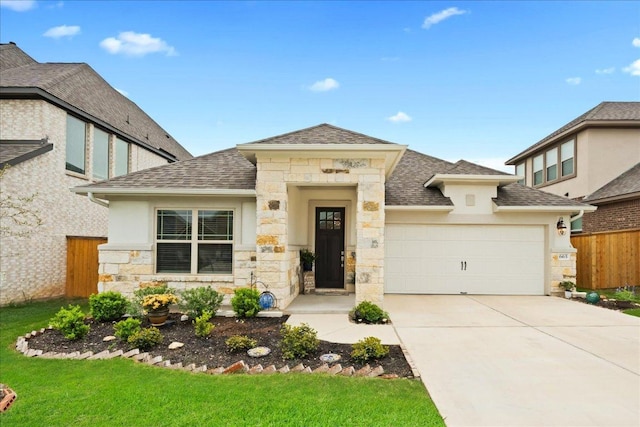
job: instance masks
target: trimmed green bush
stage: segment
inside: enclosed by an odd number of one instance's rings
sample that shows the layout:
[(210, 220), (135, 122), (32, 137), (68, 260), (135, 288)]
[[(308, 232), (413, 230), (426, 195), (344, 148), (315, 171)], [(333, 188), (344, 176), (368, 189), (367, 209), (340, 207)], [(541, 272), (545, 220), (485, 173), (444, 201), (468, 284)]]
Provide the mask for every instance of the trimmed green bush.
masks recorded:
[(234, 335), (226, 340), (225, 343), (230, 352), (234, 352), (251, 349), (257, 346), (257, 341), (245, 335), (241, 336), (242, 335)]
[(196, 317), (194, 321), (195, 331), (196, 336), (203, 338), (210, 335), (215, 326), (209, 322), (212, 316), (211, 312), (205, 310), (200, 316)]
[(351, 358), (356, 361), (364, 363), (373, 360), (378, 360), (388, 355), (389, 351), (389, 347), (381, 344), (381, 339), (374, 337), (367, 337), (352, 345), (352, 349)]
[(621, 289), (623, 290), (616, 291), (613, 296), (614, 299), (622, 301), (629, 301), (634, 302), (638, 301), (638, 296), (637, 298), (633, 291), (625, 289)]
[(310, 353), (318, 349), (319, 345), (319, 340), (317, 337), (317, 331), (312, 328), (306, 323), (302, 323), (300, 326), (293, 326), (284, 323), (281, 329), (281, 333), (282, 339), (280, 344), (280, 348), (284, 359), (293, 359), (307, 356)]
[(202, 315), (204, 311), (209, 311), (212, 315), (216, 313), (223, 301), (223, 296), (209, 286), (205, 287), (200, 287), (193, 289), (186, 290), (181, 293), (181, 298), (179, 306), (182, 311), (192, 319)]
[(234, 290), (234, 297), (230, 300), (234, 311), (239, 318), (248, 318), (255, 317), (260, 310), (259, 298), (259, 294), (257, 290), (248, 288), (241, 288)]
[(163, 342), (163, 336), (157, 328), (153, 327), (141, 329), (129, 337), (127, 341), (131, 346), (133, 348), (137, 348), (141, 350), (146, 350), (150, 349), (159, 344)]
[(76, 340), (82, 338), (87, 335), (90, 330), (90, 326), (84, 323), (85, 316), (80, 306), (70, 304), (66, 310), (63, 306), (50, 321), (51, 326), (55, 329), (60, 331), (67, 340)]
[(389, 316), (387, 312), (383, 311), (380, 307), (373, 303), (368, 301), (363, 301), (350, 311), (350, 315), (351, 319), (357, 322), (362, 322), (370, 324), (374, 324), (387, 323), (389, 319)]
[(114, 335), (122, 341), (127, 342), (129, 337), (134, 334), (141, 330), (141, 320), (131, 317), (124, 320), (117, 322), (114, 326)]
[(128, 300), (123, 295), (118, 292), (110, 291), (98, 294), (92, 294), (89, 298), (90, 313), (95, 320), (102, 322), (111, 321), (119, 319), (127, 312)]

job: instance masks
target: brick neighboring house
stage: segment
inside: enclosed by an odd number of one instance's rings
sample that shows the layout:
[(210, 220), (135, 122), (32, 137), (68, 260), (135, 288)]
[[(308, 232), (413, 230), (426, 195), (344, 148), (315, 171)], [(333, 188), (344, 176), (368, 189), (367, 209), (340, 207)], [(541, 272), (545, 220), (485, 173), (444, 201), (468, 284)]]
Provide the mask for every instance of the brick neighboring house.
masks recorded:
[(586, 214), (572, 223), (572, 233), (595, 232), (639, 228), (639, 195), (635, 186), (638, 181), (638, 164), (640, 160), (640, 102), (602, 102), (602, 103), (568, 123), (507, 161), (506, 165), (515, 165), (517, 175), (524, 176), (525, 185), (576, 200), (583, 200), (598, 207), (597, 211)]
[[(3, 202), (0, 262), (0, 305), (25, 300), (63, 295), (65, 291), (67, 259), (67, 236), (106, 237), (108, 233), (108, 209), (70, 192), (70, 188), (193, 157), (183, 147), (134, 103), (122, 95), (85, 63), (39, 63), (14, 44), (0, 44), (0, 166), (4, 168), (1, 185)], [(39, 227), (23, 227), (11, 221), (7, 198), (15, 200), (36, 194), (33, 201), (22, 205), (27, 209), (38, 212), (43, 222)]]

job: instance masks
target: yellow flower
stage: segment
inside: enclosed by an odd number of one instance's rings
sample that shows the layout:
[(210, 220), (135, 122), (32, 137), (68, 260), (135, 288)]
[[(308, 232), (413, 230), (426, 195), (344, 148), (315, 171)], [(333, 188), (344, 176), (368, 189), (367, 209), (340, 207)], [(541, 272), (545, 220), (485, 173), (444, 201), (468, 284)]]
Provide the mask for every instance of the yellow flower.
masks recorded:
[(143, 308), (150, 310), (157, 310), (161, 308), (165, 308), (172, 304), (177, 302), (177, 297), (171, 294), (152, 294), (144, 297), (142, 304)]

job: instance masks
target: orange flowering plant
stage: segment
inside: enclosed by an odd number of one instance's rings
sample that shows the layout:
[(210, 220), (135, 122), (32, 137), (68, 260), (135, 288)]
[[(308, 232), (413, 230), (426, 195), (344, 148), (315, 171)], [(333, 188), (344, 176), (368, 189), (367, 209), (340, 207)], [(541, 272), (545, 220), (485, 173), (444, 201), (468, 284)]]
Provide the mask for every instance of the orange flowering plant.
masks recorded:
[(149, 295), (146, 295), (143, 300), (142, 305), (145, 310), (156, 310), (168, 307), (171, 304), (177, 303), (178, 300), (176, 296), (171, 294), (153, 294)]

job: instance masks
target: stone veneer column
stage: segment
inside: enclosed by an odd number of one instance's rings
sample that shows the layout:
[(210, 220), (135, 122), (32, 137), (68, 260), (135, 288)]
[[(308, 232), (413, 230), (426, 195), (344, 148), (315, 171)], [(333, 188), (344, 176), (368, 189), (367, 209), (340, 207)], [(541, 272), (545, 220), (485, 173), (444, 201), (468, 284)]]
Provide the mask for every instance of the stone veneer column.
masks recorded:
[(288, 199), (285, 172), (289, 173), (290, 167), (289, 159), (278, 159), (260, 158), (257, 163), (256, 196), (257, 202), (256, 275), (259, 280), (267, 284), (280, 301), (289, 299), (289, 283), (288, 279), (289, 261), (287, 250), (288, 239), (287, 234), (287, 205)]
[(384, 160), (372, 160), (371, 169), (376, 168), (375, 173), (370, 172), (359, 176), (357, 192), (356, 233), (356, 276), (355, 280), (356, 298), (356, 304), (365, 300), (381, 305), (383, 301), (384, 287), (384, 224), (385, 220), (384, 199)]

